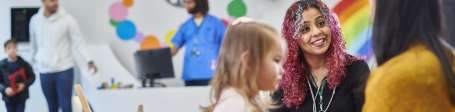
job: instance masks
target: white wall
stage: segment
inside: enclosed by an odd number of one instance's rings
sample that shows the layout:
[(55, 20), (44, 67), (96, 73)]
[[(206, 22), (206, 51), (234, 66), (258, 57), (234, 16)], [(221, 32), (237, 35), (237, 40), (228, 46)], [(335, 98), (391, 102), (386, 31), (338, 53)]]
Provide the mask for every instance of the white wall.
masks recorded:
[[(123, 65), (131, 72), (135, 74), (133, 54), (138, 48), (138, 43), (131, 41), (120, 41), (115, 34), (115, 29), (110, 26), (109, 20), (108, 9), (111, 4), (118, 0), (68, 0), (62, 1), (62, 5), (77, 19), (86, 37), (86, 40), (90, 43), (110, 43), (111, 46)], [(177, 29), (181, 23), (185, 21), (189, 16), (184, 8), (177, 8), (169, 5), (163, 0), (136, 0), (134, 6), (128, 10), (130, 13), (128, 18), (134, 21), (139, 29), (146, 34), (153, 34), (157, 36), (162, 40), (164, 40), (164, 36), (167, 31), (171, 29)], [(263, 20), (271, 24), (279, 30), (286, 9), (293, 0), (245, 0), (248, 6), (248, 11), (247, 16), (248, 16)], [(227, 11), (226, 12), (227, 6), (230, 0), (210, 0), (210, 13), (221, 18), (229, 18)], [(174, 58), (174, 66), (177, 78), (181, 78), (182, 64), (182, 51), (180, 54)]]
[[(109, 19), (108, 10), (111, 4), (119, 0), (61, 0), (61, 5), (76, 18), (80, 25), (82, 31), (88, 44), (106, 43), (110, 44), (113, 49), (116, 56), (125, 67), (134, 75), (134, 64), (133, 53), (139, 48), (139, 44), (133, 41), (122, 41), (116, 36), (114, 28), (110, 26)], [(130, 13), (128, 17), (135, 22), (138, 28), (146, 34), (154, 34), (163, 40), (165, 33), (171, 29), (177, 29), (179, 25), (189, 17), (189, 16), (183, 8), (177, 8), (169, 5), (163, 0), (135, 0), (135, 3), (133, 7), (129, 9)], [(269, 23), (279, 30), (285, 11), (294, 0), (243, 0), (246, 2), (248, 9), (247, 16), (249, 16)], [(10, 37), (10, 7), (17, 7), (40, 6), (42, 0), (0, 0), (0, 44)], [(232, 0), (210, 0), (210, 13), (221, 18), (229, 18), (226, 10), (228, 3)], [(174, 58), (174, 67), (176, 72), (177, 78), (180, 78), (182, 69), (182, 52)], [(330, 6), (334, 6), (339, 0), (325, 0)], [(27, 45), (22, 45), (21, 49), (26, 49)], [(0, 58), (4, 57), (4, 53), (0, 52)], [(28, 50), (22, 50), (22, 54)]]

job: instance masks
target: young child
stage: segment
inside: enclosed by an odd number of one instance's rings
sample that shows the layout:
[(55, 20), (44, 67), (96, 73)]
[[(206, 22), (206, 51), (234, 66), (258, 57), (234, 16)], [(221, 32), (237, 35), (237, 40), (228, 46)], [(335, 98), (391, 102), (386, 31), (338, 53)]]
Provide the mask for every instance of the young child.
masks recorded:
[(5, 51), (7, 55), (7, 59), (3, 59), (0, 63), (0, 90), (3, 96), (3, 100), (5, 101), (7, 112), (24, 112), (25, 108), (25, 103), (29, 96), (28, 87), (33, 83), (35, 79), (35, 75), (32, 69), (32, 67), (19, 56), (17, 54), (17, 42), (14, 40), (7, 40), (4, 44)]
[(262, 112), (266, 110), (271, 103), (270, 98), (261, 98), (259, 94), (263, 92), (270, 92), (276, 90), (279, 80), (279, 75), (281, 71), (281, 63), (284, 56), (286, 45), (275, 29), (270, 26), (263, 23), (253, 21), (247, 18), (241, 18), (233, 22), (232, 26), (229, 26), (222, 45), (214, 78), (211, 83), (212, 88), (211, 95), (211, 104), (201, 109), (206, 112)]

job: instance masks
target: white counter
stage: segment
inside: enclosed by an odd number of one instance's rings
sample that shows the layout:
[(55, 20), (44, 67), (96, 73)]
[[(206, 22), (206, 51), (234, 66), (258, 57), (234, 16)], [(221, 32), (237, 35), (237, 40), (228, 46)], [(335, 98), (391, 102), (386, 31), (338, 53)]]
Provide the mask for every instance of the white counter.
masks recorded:
[(119, 90), (100, 90), (87, 94), (89, 100), (95, 112), (136, 112), (137, 108), (140, 104), (144, 105), (144, 112), (199, 112), (199, 107), (202, 105), (207, 105), (208, 103), (210, 87), (170, 87), (168, 88), (151, 88), (141, 89)]

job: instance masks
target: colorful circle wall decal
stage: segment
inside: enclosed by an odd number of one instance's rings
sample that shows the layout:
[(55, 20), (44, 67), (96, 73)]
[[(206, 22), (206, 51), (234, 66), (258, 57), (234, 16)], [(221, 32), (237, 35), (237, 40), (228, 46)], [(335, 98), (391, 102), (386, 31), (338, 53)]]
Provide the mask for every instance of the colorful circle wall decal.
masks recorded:
[(109, 10), (109, 14), (111, 18), (112, 19), (116, 21), (121, 21), (125, 20), (128, 14), (128, 10), (127, 7), (124, 6), (121, 2), (117, 2), (117, 3), (112, 4)]
[(135, 41), (140, 43), (141, 42), (144, 40), (144, 35), (142, 33), (138, 32), (137, 32), (134, 38)]
[(241, 17), (246, 15), (247, 11), (247, 7), (243, 0), (235, 0), (231, 1), (228, 5), (227, 10), (228, 10), (228, 14), (233, 17)]
[(160, 48), (160, 43), (158, 39), (157, 40), (156, 36), (152, 35), (149, 35), (145, 37), (140, 46), (140, 47), (142, 50), (151, 49)]
[(123, 0), (123, 4), (124, 6), (129, 7), (133, 6), (134, 2), (134, 0)]
[(170, 47), (173, 48), (174, 47), (172, 43), (172, 39), (174, 36), (177, 30), (173, 29), (169, 30), (166, 34), (165, 39), (165, 44)]
[(117, 27), (118, 23), (118, 22), (112, 19), (110, 19), (110, 23), (113, 27)]
[(118, 36), (123, 40), (129, 40), (135, 37), (137, 29), (136, 28), (133, 22), (128, 20), (124, 20), (126, 21), (123, 21), (119, 23), (118, 24), (116, 30)]
[(120, 0), (122, 1), (115, 2), (110, 6), (109, 11), (110, 20), (109, 21), (111, 26), (115, 28), (118, 38), (125, 41), (129, 40), (133, 40), (136, 42), (140, 43), (141, 50), (142, 49), (151, 49), (158, 48), (162, 47), (157, 37), (152, 34), (148, 34), (144, 37), (145, 34), (138, 29), (136, 25), (132, 20), (128, 19), (128, 8), (131, 8), (134, 4), (134, 0)]

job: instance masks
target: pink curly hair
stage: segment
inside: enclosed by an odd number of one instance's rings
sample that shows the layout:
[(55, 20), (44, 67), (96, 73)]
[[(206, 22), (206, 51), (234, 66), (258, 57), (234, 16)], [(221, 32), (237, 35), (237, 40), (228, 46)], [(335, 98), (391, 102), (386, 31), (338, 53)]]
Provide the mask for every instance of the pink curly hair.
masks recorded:
[(280, 83), (280, 87), (283, 92), (283, 101), (286, 106), (290, 108), (295, 107), (303, 103), (306, 94), (308, 89), (308, 85), (306, 85), (307, 78), (305, 74), (307, 67), (306, 61), (303, 56), (303, 52), (299, 46), (298, 42), (294, 37), (299, 35), (298, 31), (299, 31), (303, 18), (302, 16), (303, 10), (307, 9), (310, 7), (318, 9), (321, 13), (325, 17), (331, 31), (331, 44), (326, 54), (326, 63), (325, 63), (329, 70), (327, 78), (330, 90), (339, 85), (343, 79), (345, 75), (344, 73), (347, 65), (358, 59), (350, 55), (345, 52), (345, 43), (342, 38), (341, 30), (337, 19), (335, 14), (330, 12), (329, 8), (325, 4), (319, 0), (299, 0), (291, 5), (288, 9), (282, 26), (282, 33), (288, 44), (288, 52), (284, 66), (284, 73), (283, 78)]

